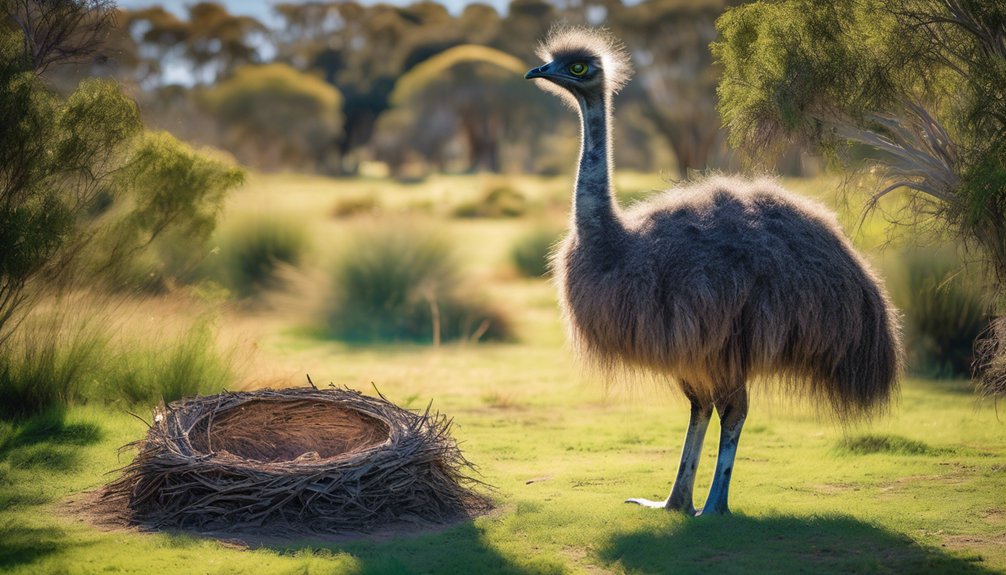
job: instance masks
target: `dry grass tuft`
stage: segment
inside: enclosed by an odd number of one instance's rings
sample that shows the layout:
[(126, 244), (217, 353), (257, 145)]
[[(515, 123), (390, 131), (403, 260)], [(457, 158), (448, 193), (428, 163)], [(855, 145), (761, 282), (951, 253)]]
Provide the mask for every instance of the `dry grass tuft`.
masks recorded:
[(153, 529), (182, 528), (200, 531), (254, 533), (270, 535), (359, 532), (400, 523), (441, 524), (488, 511), (489, 501), (471, 488), (483, 484), (465, 473), (473, 469), (449, 434), (452, 421), (440, 413), (406, 411), (381, 398), (368, 397), (350, 390), (300, 388), (231, 393), (190, 398), (157, 408), (146, 438), (129, 445), (140, 451), (121, 478), (106, 487), (99, 502), (131, 524)]

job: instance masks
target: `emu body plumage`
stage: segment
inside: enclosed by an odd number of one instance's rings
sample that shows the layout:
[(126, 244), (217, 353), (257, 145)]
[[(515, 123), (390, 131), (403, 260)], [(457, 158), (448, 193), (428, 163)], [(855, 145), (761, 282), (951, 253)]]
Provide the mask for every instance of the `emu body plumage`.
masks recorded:
[(582, 142), (570, 232), (552, 259), (563, 312), (575, 348), (584, 359), (603, 368), (641, 368), (673, 379), (692, 403), (691, 417), (677, 477), (667, 501), (629, 500), (636, 503), (694, 513), (691, 490), (706, 428), (715, 407), (722, 424), (716, 473), (703, 512), (726, 513), (729, 485), (739, 436), (747, 414), (747, 383), (760, 378), (779, 378), (791, 384), (787, 388), (824, 402), (842, 418), (865, 414), (886, 404), (894, 391), (902, 360), (897, 316), (878, 279), (848, 241), (832, 213), (815, 202), (787, 192), (772, 181), (716, 177), (665, 192), (624, 212), (613, 201), (610, 133), (612, 96), (629, 76), (628, 59), (615, 40), (605, 33), (583, 28), (556, 29), (538, 52), (548, 63), (526, 74), (544, 88), (561, 95), (582, 117)]

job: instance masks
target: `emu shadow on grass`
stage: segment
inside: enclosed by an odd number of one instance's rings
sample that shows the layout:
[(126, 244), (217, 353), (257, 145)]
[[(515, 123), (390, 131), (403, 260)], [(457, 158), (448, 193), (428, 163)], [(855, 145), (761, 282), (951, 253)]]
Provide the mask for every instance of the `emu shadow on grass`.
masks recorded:
[(994, 573), (978, 564), (980, 557), (957, 557), (938, 548), (921, 545), (904, 535), (845, 516), (802, 518), (784, 516), (757, 518), (736, 514), (730, 517), (697, 522), (669, 517), (664, 525), (655, 528), (650, 526), (635, 532), (615, 536), (601, 545), (599, 554), (605, 562), (619, 564), (626, 572), (649, 573), (851, 573)]

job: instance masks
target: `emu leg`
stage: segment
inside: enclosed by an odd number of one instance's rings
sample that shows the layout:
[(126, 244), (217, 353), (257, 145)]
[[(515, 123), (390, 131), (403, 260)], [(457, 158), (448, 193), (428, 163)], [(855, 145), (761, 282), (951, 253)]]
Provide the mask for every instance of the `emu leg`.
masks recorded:
[(691, 413), (676, 478), (669, 496), (665, 501), (655, 501), (639, 498), (627, 499), (626, 503), (633, 503), (647, 507), (681, 511), (689, 515), (695, 515), (695, 510), (693, 504), (693, 489), (696, 471), (699, 461), (706, 430), (711, 419), (712, 405), (701, 403), (695, 396), (689, 396), (691, 403)]
[(717, 463), (713, 480), (705, 505), (699, 514), (729, 514), (728, 503), (728, 494), (738, 442), (748, 409), (748, 402), (747, 391), (742, 387), (724, 401), (717, 401), (715, 405), (721, 421), (721, 431)]

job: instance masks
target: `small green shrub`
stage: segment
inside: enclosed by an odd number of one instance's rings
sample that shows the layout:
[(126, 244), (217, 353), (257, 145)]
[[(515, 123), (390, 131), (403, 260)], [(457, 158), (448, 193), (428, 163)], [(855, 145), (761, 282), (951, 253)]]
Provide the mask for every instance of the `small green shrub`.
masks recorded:
[(523, 216), (527, 210), (527, 200), (523, 194), (506, 185), (501, 185), (489, 189), (479, 200), (462, 204), (456, 207), (453, 212), (455, 217), (468, 218), (510, 218)]
[(897, 299), (905, 317), (910, 368), (917, 373), (933, 377), (967, 377), (971, 376), (975, 341), (988, 326), (990, 302), (980, 288), (981, 281), (966, 270), (956, 251), (950, 248), (932, 250), (915, 250), (904, 253), (904, 285)]
[(283, 266), (295, 266), (301, 263), (308, 245), (308, 238), (303, 228), (294, 222), (267, 217), (259, 217), (241, 221), (221, 232), (219, 266), (225, 285), (240, 297), (254, 296), (265, 290), (277, 287), (281, 284), (279, 273)]
[(543, 277), (550, 273), (548, 259), (552, 249), (561, 237), (561, 233), (549, 228), (541, 227), (533, 230), (518, 239), (512, 248), (510, 254), (510, 260), (521, 275), (527, 277)]
[(30, 320), (0, 347), (0, 419), (19, 419), (43, 413), (83, 400), (88, 386), (107, 353), (108, 339), (103, 331), (92, 323), (68, 327), (62, 319), (49, 318), (44, 320)]
[(360, 215), (373, 214), (379, 212), (381, 207), (380, 203), (377, 197), (373, 195), (367, 195), (365, 196), (359, 196), (343, 198), (336, 203), (332, 210), (332, 216), (336, 218), (346, 218)]
[(233, 374), (230, 358), (217, 352), (210, 322), (199, 321), (175, 340), (147, 342), (139, 346), (122, 350), (105, 368), (100, 382), (92, 394), (93, 398), (109, 403), (119, 401), (131, 405), (151, 405), (161, 401), (168, 402), (194, 395), (222, 392), (233, 379)]
[(63, 315), (33, 318), (0, 348), (0, 420), (18, 420), (60, 410), (68, 405), (91, 402), (150, 406), (162, 400), (168, 402), (189, 395), (220, 392), (233, 378), (230, 359), (216, 351), (211, 325), (207, 322), (198, 322), (176, 339), (164, 341), (158, 338), (132, 345), (112, 344), (110, 325), (96, 319), (74, 321)]
[(424, 231), (396, 226), (360, 232), (350, 243), (335, 267), (334, 295), (326, 312), (328, 333), (335, 338), (352, 342), (403, 341), (428, 342), (472, 339), (495, 340), (508, 339), (511, 334), (509, 323), (503, 315), (463, 288), (464, 283), (459, 265), (449, 245), (442, 238)]

